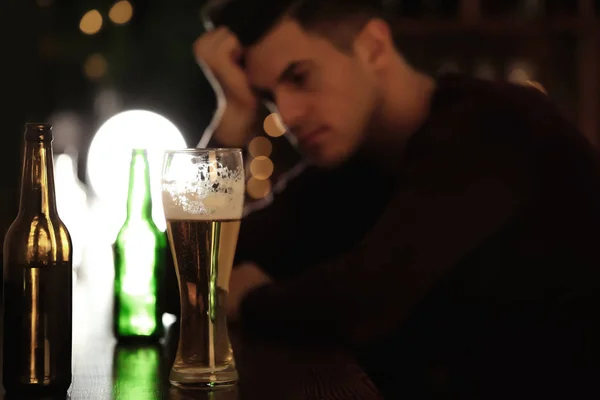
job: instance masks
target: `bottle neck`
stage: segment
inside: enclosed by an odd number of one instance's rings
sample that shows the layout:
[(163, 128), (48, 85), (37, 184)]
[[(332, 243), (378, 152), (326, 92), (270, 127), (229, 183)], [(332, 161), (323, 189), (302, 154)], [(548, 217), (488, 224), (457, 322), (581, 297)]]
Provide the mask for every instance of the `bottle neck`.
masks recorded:
[(19, 214), (23, 214), (31, 212), (35, 214), (44, 214), (50, 216), (57, 216), (54, 179), (53, 162), (53, 153), (52, 146), (50, 141), (25, 141), (21, 186), (21, 192)]
[(151, 220), (152, 208), (151, 191), (150, 187), (149, 168), (148, 162), (144, 152), (140, 151), (134, 151), (132, 155), (130, 169), (127, 205), (127, 220)]

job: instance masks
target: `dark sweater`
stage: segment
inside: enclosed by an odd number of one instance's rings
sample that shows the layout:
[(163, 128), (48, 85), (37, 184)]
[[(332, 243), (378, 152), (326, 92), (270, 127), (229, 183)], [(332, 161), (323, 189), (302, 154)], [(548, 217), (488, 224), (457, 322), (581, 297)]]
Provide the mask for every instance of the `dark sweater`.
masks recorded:
[(383, 173), (362, 163), (351, 163), (335, 171), (308, 170), (266, 209), (250, 215), (242, 224), (237, 259), (254, 261), (278, 278), (276, 283), (259, 288), (247, 296), (242, 305), (242, 324), (248, 331), (274, 339), (344, 345), (351, 349), (387, 398), (430, 398), (434, 393), (443, 398), (540, 398), (563, 390), (570, 395), (591, 386), (588, 377), (598, 364), (600, 267), (600, 178), (596, 153), (575, 127), (563, 118), (544, 95), (532, 89), (503, 83), (490, 83), (457, 76), (440, 77), (427, 123), (407, 143), (399, 170)]

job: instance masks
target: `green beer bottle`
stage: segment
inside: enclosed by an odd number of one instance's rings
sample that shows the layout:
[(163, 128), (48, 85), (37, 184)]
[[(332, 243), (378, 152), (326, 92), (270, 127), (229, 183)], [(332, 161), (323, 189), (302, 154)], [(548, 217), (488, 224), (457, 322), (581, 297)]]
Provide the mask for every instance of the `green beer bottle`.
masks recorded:
[(155, 341), (163, 335), (162, 315), (164, 310), (164, 300), (163, 295), (166, 249), (166, 235), (157, 228), (152, 219), (152, 204), (148, 163), (146, 150), (134, 149), (131, 158), (126, 219), (118, 234), (113, 246), (114, 264), (115, 268), (113, 328), (115, 337), (120, 341)]

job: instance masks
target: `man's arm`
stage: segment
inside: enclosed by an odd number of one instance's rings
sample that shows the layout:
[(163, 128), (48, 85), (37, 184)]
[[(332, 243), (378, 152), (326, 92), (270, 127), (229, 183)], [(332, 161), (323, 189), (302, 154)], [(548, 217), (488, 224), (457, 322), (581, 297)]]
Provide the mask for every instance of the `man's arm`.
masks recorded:
[[(517, 214), (524, 199), (527, 185), (526, 156), (514, 150), (511, 143), (497, 143), (485, 143), (475, 140), (472, 146), (463, 145), (460, 141), (432, 152), (429, 158), (410, 166), (391, 201), (375, 226), (355, 250), (334, 262), (315, 267), (300, 277), (287, 282), (268, 284), (253, 291), (243, 300), (240, 311), (242, 324), (248, 329), (264, 335), (313, 340), (335, 340), (355, 344), (386, 334), (395, 329), (458, 262), (506, 224)], [(514, 131), (512, 137), (520, 134)]]

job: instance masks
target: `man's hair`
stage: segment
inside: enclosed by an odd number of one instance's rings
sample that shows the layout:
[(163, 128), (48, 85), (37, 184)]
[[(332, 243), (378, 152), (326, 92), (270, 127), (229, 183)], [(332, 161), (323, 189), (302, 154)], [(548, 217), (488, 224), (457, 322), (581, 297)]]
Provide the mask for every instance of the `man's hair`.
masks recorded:
[(316, 32), (331, 40), (338, 47), (347, 51), (353, 37), (372, 18), (387, 19), (383, 4), (384, 0), (212, 0), (204, 7), (209, 18), (215, 26), (224, 25), (234, 32), (243, 46), (249, 46), (256, 43), (280, 21), (285, 17), (289, 17), (298, 22), (303, 29)]

